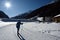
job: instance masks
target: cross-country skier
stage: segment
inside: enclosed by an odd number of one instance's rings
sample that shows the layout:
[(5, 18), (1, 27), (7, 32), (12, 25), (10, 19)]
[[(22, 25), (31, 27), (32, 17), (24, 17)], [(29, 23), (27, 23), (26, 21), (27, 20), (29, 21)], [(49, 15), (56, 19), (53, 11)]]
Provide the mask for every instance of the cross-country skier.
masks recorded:
[(24, 24), (20, 22), (22, 21), (18, 21), (16, 25), (17, 30), (17, 34), (19, 34), (19, 31), (21, 24)]

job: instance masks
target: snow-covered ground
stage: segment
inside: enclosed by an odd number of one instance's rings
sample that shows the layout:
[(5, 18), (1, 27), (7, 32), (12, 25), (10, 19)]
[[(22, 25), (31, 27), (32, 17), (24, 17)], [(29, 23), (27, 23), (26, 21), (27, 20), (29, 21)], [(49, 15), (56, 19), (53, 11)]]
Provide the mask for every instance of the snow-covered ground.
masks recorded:
[[(25, 39), (26, 40), (60, 40), (60, 23), (51, 23), (47, 24), (49, 23), (45, 23), (31, 22), (26, 22), (28, 23), (23, 23), (25, 24), (21, 25), (20, 33)], [(19, 40), (19, 39), (16, 34), (16, 22), (7, 22), (9, 23), (5, 22), (0, 22), (0, 40)], [(1, 25), (2, 23), (3, 25), (4, 26)], [(6, 25), (5, 26), (5, 24), (6, 24)]]
[[(8, 25), (13, 24), (13, 22), (6, 22), (0, 21), (0, 27)], [(16, 23), (15, 21), (14, 23)]]
[(25, 23), (23, 26), (23, 28), (31, 31), (37, 31), (43, 33), (49, 34), (53, 35), (60, 36), (59, 33), (60, 35), (60, 23), (53, 23), (55, 22), (51, 23), (47, 24), (49, 23), (38, 23), (34, 22), (36, 23), (32, 22), (30, 23)]

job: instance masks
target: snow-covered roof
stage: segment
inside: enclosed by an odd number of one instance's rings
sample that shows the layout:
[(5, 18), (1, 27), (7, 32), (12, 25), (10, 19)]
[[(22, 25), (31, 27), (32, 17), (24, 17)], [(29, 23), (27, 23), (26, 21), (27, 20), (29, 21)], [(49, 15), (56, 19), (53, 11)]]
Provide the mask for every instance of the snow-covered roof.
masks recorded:
[(59, 17), (60, 15), (60, 14), (55, 16), (53, 17)]

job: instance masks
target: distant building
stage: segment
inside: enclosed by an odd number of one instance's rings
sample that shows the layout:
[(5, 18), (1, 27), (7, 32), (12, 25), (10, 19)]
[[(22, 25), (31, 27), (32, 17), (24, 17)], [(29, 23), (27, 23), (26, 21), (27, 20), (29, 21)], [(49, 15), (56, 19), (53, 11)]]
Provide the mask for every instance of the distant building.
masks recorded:
[(60, 14), (58, 15), (54, 17), (53, 16), (53, 21), (57, 23), (60, 22)]
[(52, 17), (46, 17), (42, 19), (44, 20), (43, 21), (47, 22), (51, 22), (52, 21)]
[(52, 17), (38, 17), (37, 19), (43, 22), (52, 22)]

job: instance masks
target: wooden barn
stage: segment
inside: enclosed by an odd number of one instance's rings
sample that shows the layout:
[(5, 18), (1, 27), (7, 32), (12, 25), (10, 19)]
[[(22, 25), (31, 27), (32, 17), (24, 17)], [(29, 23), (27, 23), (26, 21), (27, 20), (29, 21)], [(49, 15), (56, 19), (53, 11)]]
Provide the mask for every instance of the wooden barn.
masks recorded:
[(58, 15), (52, 18), (55, 23), (56, 21), (56, 23), (60, 22), (60, 15)]

